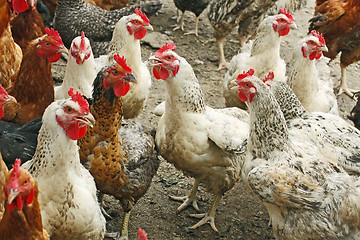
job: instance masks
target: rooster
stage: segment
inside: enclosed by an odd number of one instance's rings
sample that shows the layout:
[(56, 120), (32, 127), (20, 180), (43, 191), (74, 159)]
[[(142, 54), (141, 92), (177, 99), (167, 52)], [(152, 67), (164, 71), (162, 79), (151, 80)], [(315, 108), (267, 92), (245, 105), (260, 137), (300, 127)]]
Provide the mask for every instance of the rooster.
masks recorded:
[(194, 13), (196, 17), (195, 22), (195, 27), (194, 31), (192, 31), (185, 33), (185, 35), (192, 34), (196, 34), (194, 35), (198, 36), (198, 27), (199, 19), (200, 15), (204, 10), (207, 7), (209, 0), (200, 0), (196, 1), (188, 0), (174, 0), (174, 3), (177, 8), (182, 12), (178, 25), (172, 30), (182, 29), (180, 30), (184, 31), (184, 21), (185, 11), (190, 11)]
[(121, 18), (116, 24), (110, 44), (108, 54), (102, 56), (98, 59), (96, 59), (98, 68), (111, 65), (114, 61), (113, 55), (118, 54), (127, 58), (127, 63), (136, 77), (137, 83), (130, 83), (131, 86), (129, 91), (126, 95), (122, 97), (123, 103), (123, 115), (125, 119), (129, 119), (137, 117), (141, 113), (150, 90), (151, 84), (151, 76), (149, 71), (142, 59), (141, 54), (140, 39), (144, 38), (147, 30), (153, 30), (148, 18), (146, 16), (140, 9), (135, 9), (135, 13)]
[[(315, 60), (322, 61), (326, 61), (322, 58), (322, 51), (326, 52), (328, 50), (324, 39), (321, 34), (317, 33), (314, 29), (310, 35), (305, 37), (299, 41), (298, 45), (295, 49), (294, 56), (295, 62), (287, 80), (287, 82), (299, 99), (306, 110), (312, 112), (329, 112), (338, 115), (338, 109), (336, 97), (333, 91), (333, 83), (330, 77), (330, 70), (326, 63), (322, 63), (324, 67), (320, 68), (315, 65)], [(320, 71), (328, 73), (320, 79)]]
[(110, 194), (120, 201), (122, 207), (125, 212), (121, 232), (121, 238), (128, 238), (128, 223), (132, 208), (136, 203), (146, 192), (150, 186), (151, 181), (159, 166), (159, 160), (155, 149), (154, 136), (143, 126), (133, 121), (122, 122), (122, 96), (126, 95), (131, 87), (129, 82), (135, 81), (131, 68), (126, 63), (125, 58), (118, 55), (114, 55), (115, 62), (113, 65), (106, 67), (100, 71), (94, 81), (94, 89), (90, 109), (96, 120), (94, 127), (86, 132), (85, 136), (79, 140), (80, 154), (81, 162), (87, 167), (94, 178), (98, 189), (103, 194)]
[(17, 159), (15, 162), (14, 166), (7, 174), (5, 183), (3, 187), (6, 199), (6, 208), (3, 217), (0, 222), (0, 239), (17, 239), (19, 240), (23, 239), (50, 240), (46, 230), (43, 229), (42, 220), (38, 199), (39, 191), (37, 181), (25, 170), (20, 168), (21, 160)]
[(40, 15), (36, 8), (37, 0), (27, 0), (24, 4), (23, 0), (12, 0), (12, 4), (20, 4), (20, 2), (25, 5), (27, 10), (16, 15), (11, 21), (11, 29), (14, 40), (21, 48), (24, 54), (24, 51), (31, 41), (46, 34), (44, 24)]
[[(4, 0), (0, 0), (0, 62), (0, 84), (7, 90), (11, 85), (11, 80), (15, 78), (19, 71), (21, 62), (23, 56), (21, 48), (14, 42), (11, 31), (10, 21), (12, 13), (11, 12), (11, 1)], [(26, 10), (22, 8), (18, 8), (16, 4), (13, 8), (16, 13), (19, 13)]]
[(335, 88), (339, 88), (338, 94), (345, 93), (351, 97), (356, 90), (351, 89), (347, 86), (346, 71), (347, 66), (360, 60), (360, 22), (357, 20), (360, 13), (360, 1), (356, 0), (317, 0), (316, 3), (314, 17), (310, 20), (309, 31), (315, 30), (323, 34), (326, 41), (329, 51), (323, 54), (333, 60), (341, 51), (340, 61), (341, 75), (340, 84)]
[(97, 74), (97, 69), (89, 39), (85, 35), (83, 31), (80, 36), (76, 37), (72, 42), (70, 49), (70, 54), (65, 71), (65, 75), (61, 86), (57, 86), (54, 88), (55, 94), (55, 100), (67, 98), (68, 96), (67, 92), (70, 87), (73, 87), (75, 91), (79, 91), (83, 95), (88, 98), (91, 98), (92, 94), (92, 84)]
[(250, 133), (248, 143), (247, 155), (242, 172), (242, 177), (251, 189), (260, 199), (267, 209), (270, 216), (274, 235), (276, 239), (356, 239), (360, 229), (360, 208), (359, 204), (360, 196), (360, 182), (358, 178), (351, 176), (336, 164), (336, 155), (331, 159), (324, 155), (319, 147), (295, 135), (290, 135), (285, 119), (275, 98), (268, 87), (258, 78), (252, 75), (254, 70), (244, 74), (240, 74), (237, 79), (239, 97), (249, 105), (250, 117)]
[(269, 74), (264, 80), (267, 85), (270, 86), (272, 92), (278, 103), (286, 121), (290, 134), (301, 138), (305, 141), (313, 143), (314, 146), (321, 146), (321, 153), (328, 155), (329, 160), (335, 156), (336, 156), (338, 164), (342, 166), (347, 172), (360, 176), (360, 151), (359, 147), (360, 137), (360, 131), (355, 128), (341, 117), (330, 113), (318, 112), (307, 112), (291, 88), (285, 82), (273, 81), (273, 74)]
[[(58, 33), (52, 29), (45, 28), (46, 34), (38, 38), (33, 40), (25, 50), (19, 73), (12, 87), (8, 90), (9, 94), (16, 98), (20, 106), (20, 107), (15, 116), (11, 121), (17, 124), (22, 125), (36, 118), (41, 117), (47, 106), (54, 101), (54, 93), (53, 80), (51, 72), (51, 63), (58, 61), (61, 55), (61, 51), (67, 53), (67, 49), (63, 45), (61, 38)], [(5, 112), (11, 112), (6, 109), (5, 107)]]
[(168, 43), (158, 50), (155, 55), (150, 58), (154, 63), (153, 71), (155, 78), (165, 80), (166, 84), (165, 111), (158, 124), (156, 135), (156, 144), (162, 156), (169, 162), (174, 164), (176, 168), (182, 171), (187, 175), (195, 178), (195, 183), (188, 196), (171, 198), (185, 202), (178, 208), (179, 211), (191, 204), (197, 209), (196, 192), (200, 183), (204, 184), (208, 191), (215, 195), (209, 211), (205, 214), (196, 214), (192, 216), (203, 218), (191, 228), (195, 229), (209, 221), (213, 230), (217, 231), (215, 224), (215, 212), (223, 194), (232, 188), (239, 179), (241, 167), (244, 159), (244, 155), (248, 133), (248, 114), (243, 110), (234, 108), (228, 109), (213, 109), (205, 105), (204, 98), (197, 79), (190, 64), (183, 58), (173, 51), (177, 47), (172, 43)]
[(225, 99), (225, 105), (228, 107), (239, 107), (246, 110), (245, 104), (238, 98), (236, 90), (231, 89), (233, 86), (229, 83), (233, 80), (241, 73), (245, 70), (251, 68), (255, 70), (255, 74), (260, 77), (264, 77), (269, 71), (273, 71), (277, 79), (282, 81), (286, 81), (286, 63), (280, 56), (280, 49), (281, 37), (287, 35), (291, 28), (296, 28), (292, 15), (284, 9), (280, 9), (280, 14), (272, 16), (267, 16), (260, 24), (256, 31), (256, 35), (253, 43), (249, 42), (246, 47), (252, 50), (244, 51), (234, 56), (231, 61), (224, 80), (225, 81), (224, 86), (223, 95)]
[[(54, 19), (54, 29), (58, 30), (63, 39), (65, 46), (69, 48), (71, 43), (74, 38), (80, 35), (83, 30), (86, 35), (90, 39), (94, 57), (98, 57), (100, 55), (106, 54), (116, 23), (120, 20), (121, 17), (132, 14), (136, 8), (139, 8), (149, 17), (157, 12), (162, 7), (162, 3), (160, 0), (147, 2), (143, 4), (126, 7), (117, 10), (109, 11), (100, 8), (84, 2), (83, 0), (60, 0), (56, 8), (56, 13)], [(81, 21), (79, 18), (81, 15)]]
[(89, 171), (84, 168), (80, 162), (78, 147), (76, 140), (80, 138), (85, 134), (88, 125), (92, 125), (95, 121), (89, 110), (89, 106), (86, 100), (82, 97), (80, 93), (75, 93), (70, 88), (69, 93), (71, 98), (64, 100), (58, 100), (49, 105), (46, 109), (42, 118), (42, 125), (38, 137), (38, 142), (36, 150), (32, 160), (25, 163), (23, 167), (28, 170), (37, 181), (41, 191), (39, 195), (39, 203), (41, 208), (42, 220), (43, 225), (52, 239), (103, 239), (105, 232), (105, 219), (101, 212), (96, 195), (96, 188), (94, 180)]

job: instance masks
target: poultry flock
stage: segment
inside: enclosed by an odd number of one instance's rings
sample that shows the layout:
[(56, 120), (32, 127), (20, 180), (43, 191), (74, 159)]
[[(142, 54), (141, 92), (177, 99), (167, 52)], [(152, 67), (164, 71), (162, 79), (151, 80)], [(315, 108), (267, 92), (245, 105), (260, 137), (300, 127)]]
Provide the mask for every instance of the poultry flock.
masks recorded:
[[(215, 0), (192, 1), (184, 0), (150, 1), (133, 5), (125, 1), (93, 1), (73, 0), (47, 1), (0, 0), (1, 17), (0, 32), (1, 51), (0, 100), (0, 183), (3, 189), (0, 195), (0, 239), (129, 239), (137, 235), (139, 239), (171, 238), (155, 229), (160, 226), (132, 219), (141, 219), (141, 201), (158, 179), (157, 170), (166, 166), (176, 167), (168, 173), (175, 179), (181, 174), (194, 179), (194, 183), (186, 196), (168, 196), (173, 200), (182, 202), (176, 211), (182, 211), (191, 205), (197, 213), (189, 215), (201, 220), (189, 226), (199, 239), (208, 222), (212, 233), (226, 233), (230, 240), (240, 238), (216, 220), (217, 212), (223, 212), (223, 197), (233, 195), (236, 187), (243, 183), (255, 199), (245, 211), (251, 212), (255, 204), (262, 204), (271, 218), (269, 222), (274, 239), (360, 239), (360, 152), (360, 100), (349, 99), (353, 105), (345, 119), (341, 116), (339, 99), (333, 89), (334, 76), (331, 71), (332, 62), (340, 51), (340, 92), (356, 98), (360, 94), (348, 88), (346, 68), (360, 59), (358, 51), (360, 2), (353, 0), (316, 0), (313, 16), (307, 24), (305, 33), (297, 29), (295, 13), (307, 5), (303, 0), (269, 0), (265, 1)], [(225, 105), (214, 109), (207, 100), (202, 74), (182, 46), (177, 43), (179, 35), (194, 44), (212, 45), (211, 41), (203, 41), (204, 24), (214, 31), (219, 59), (217, 69), (212, 59), (207, 59), (208, 72), (216, 72), (219, 95), (216, 101)], [(141, 60), (150, 48), (141, 45), (150, 30), (157, 31), (154, 23), (169, 9), (182, 12), (174, 29), (169, 23), (158, 30), (170, 34), (171, 42), (156, 42), (161, 48), (152, 50), (147, 60)], [(237, 27), (237, 52), (228, 64), (225, 59), (226, 38)], [(186, 11), (195, 13), (195, 27), (184, 37), (174, 32), (188, 21)], [(107, 205), (112, 197), (124, 213), (121, 224), (108, 224), (116, 216)], [(208, 211), (198, 213), (203, 206), (200, 191), (213, 195)], [(155, 117), (149, 106), (156, 106), (153, 94), (164, 100)], [(284, 49), (284, 38), (297, 34), (296, 41), (290, 43), (291, 52)], [(54, 81), (53, 71), (60, 68), (64, 74), (60, 85)], [(184, 239), (192, 239), (188, 230), (182, 229)], [(167, 212), (169, 218), (178, 218), (175, 213)], [(157, 120), (153, 125), (147, 113)], [(152, 85), (164, 85), (161, 91)]]

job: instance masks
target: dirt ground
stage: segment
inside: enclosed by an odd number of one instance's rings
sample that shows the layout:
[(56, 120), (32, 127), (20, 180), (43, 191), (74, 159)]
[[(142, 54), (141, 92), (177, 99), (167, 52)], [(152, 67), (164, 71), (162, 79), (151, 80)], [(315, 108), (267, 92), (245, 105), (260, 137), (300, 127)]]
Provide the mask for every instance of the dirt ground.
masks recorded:
[[(162, 159), (159, 169), (148, 192), (136, 205), (131, 216), (129, 226), (129, 240), (137, 239), (137, 231), (139, 227), (145, 229), (150, 240), (186, 240), (245, 239), (273, 239), (272, 230), (268, 225), (269, 219), (267, 212), (260, 202), (247, 188), (241, 181), (234, 188), (226, 193), (217, 208), (215, 222), (220, 233), (214, 232), (207, 224), (193, 231), (188, 228), (199, 221), (188, 215), (196, 212), (191, 206), (180, 213), (176, 210), (180, 203), (169, 199), (169, 195), (183, 196), (192, 188), (193, 179), (188, 178)], [(150, 18), (154, 31), (166, 34), (177, 46), (176, 52), (187, 59), (192, 66), (202, 86), (206, 102), (210, 106), (216, 108), (224, 108), (224, 100), (222, 96), (222, 87), (225, 70), (217, 71), (218, 59), (216, 44), (212, 34), (212, 28), (204, 11), (200, 18), (199, 29), (199, 37), (192, 35), (184, 35), (180, 30), (172, 31), (175, 22), (176, 8), (171, 0), (163, 0), (164, 6), (159, 14)], [(288, 54), (290, 47), (307, 33), (308, 19), (312, 16), (315, 0), (308, 0), (308, 5), (304, 8), (293, 14), (298, 29), (292, 31), (282, 39), (282, 56), (285, 60), (289, 60), (290, 54)], [(156, 105), (164, 100), (165, 82), (154, 78), (150, 96), (142, 113), (138, 118), (141, 123), (150, 127), (156, 127), (159, 117), (152, 112)], [(111, 232), (120, 230), (123, 213), (118, 202), (114, 198), (106, 196), (107, 211), (114, 218), (108, 221), (107, 230)], [(224, 48), (226, 57), (228, 61), (239, 51), (236, 34), (237, 28), (233, 32), (228, 38)], [(346, 117), (356, 102), (343, 94), (338, 99), (341, 115)], [(350, 87), (359, 88), (358, 80), (360, 65), (356, 63), (348, 67), (348, 77)], [(199, 205), (201, 212), (206, 212), (209, 208), (212, 198), (211, 194), (206, 193), (201, 187), (197, 194), (200, 198)], [(331, 64), (333, 81), (337, 84), (340, 76), (339, 60), (335, 59)], [(185, 31), (194, 29), (194, 18), (193, 13), (187, 12), (185, 16)], [(61, 78), (66, 64), (61, 61), (53, 66), (54, 77)], [(157, 51), (146, 44), (142, 44), (143, 61)]]

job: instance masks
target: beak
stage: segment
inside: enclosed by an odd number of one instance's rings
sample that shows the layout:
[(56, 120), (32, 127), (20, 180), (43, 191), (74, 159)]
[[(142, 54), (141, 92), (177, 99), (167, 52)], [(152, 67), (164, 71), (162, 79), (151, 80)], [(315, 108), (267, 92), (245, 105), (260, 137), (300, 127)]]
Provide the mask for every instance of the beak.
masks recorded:
[(14, 191), (14, 189), (10, 189), (10, 193), (9, 191), (7, 200), (8, 204), (11, 204), (15, 198), (19, 195), (19, 192), (16, 187)]
[(68, 55), (68, 49), (63, 45), (58, 51), (58, 52), (63, 53)]
[(320, 50), (324, 52), (328, 52), (328, 49), (326, 45), (324, 45), (320, 47), (319, 50)]
[(4, 105), (11, 103), (17, 103), (17, 101), (13, 96), (9, 95), (5, 98), (5, 104)]
[(79, 56), (82, 64), (83, 63), (84, 63), (85, 54), (81, 52), (80, 51)]
[(230, 80), (230, 84), (235, 86), (231, 87), (231, 90), (236, 90), (236, 92), (239, 88), (238, 83), (237, 85), (237, 80), (235, 79), (231, 81)]
[(122, 78), (126, 81), (124, 82), (130, 83), (131, 82), (136, 83), (137, 81), (134, 75), (130, 73), (127, 73), (127, 76)]
[(297, 29), (297, 24), (296, 26), (295, 22), (292, 22), (289, 27), (292, 29)]
[(93, 126), (95, 123), (95, 119), (91, 113), (88, 113), (88, 114), (81, 116), (77, 117), (78, 120), (91, 127), (93, 127)]
[(153, 31), (153, 28), (151, 24), (146, 25), (144, 28), (147, 30), (149, 30)]
[(153, 61), (149, 64), (151, 67), (157, 66), (163, 63), (154, 55), (152, 56), (150, 56), (149, 61)]

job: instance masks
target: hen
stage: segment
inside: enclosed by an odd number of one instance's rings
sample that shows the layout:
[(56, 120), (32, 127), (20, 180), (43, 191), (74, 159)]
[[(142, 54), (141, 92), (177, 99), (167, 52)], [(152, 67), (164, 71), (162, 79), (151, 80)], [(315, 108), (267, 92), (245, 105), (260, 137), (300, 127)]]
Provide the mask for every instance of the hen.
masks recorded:
[[(11, 33), (10, 20), (12, 14), (11, 11), (11, 1), (9, 4), (7, 0), (0, 0), (0, 61), (0, 84), (7, 90), (11, 85), (11, 80), (16, 77), (19, 71), (23, 55), (20, 47), (15, 43)], [(15, 6), (14, 11), (18, 13), (27, 9), (20, 9)]]
[[(16, 98), (20, 106), (20, 107), (15, 116), (11, 121), (17, 124), (22, 125), (36, 118), (41, 117), (47, 106), (54, 101), (54, 91), (53, 80), (51, 70), (51, 63), (58, 61), (61, 55), (61, 52), (67, 52), (58, 33), (52, 29), (45, 29), (47, 34), (32, 41), (24, 52), (24, 55), (18, 75), (13, 85), (9, 90), (9, 94)], [(10, 111), (5, 108), (6, 113)]]
[(80, 36), (76, 37), (72, 42), (70, 49), (70, 54), (65, 71), (65, 75), (63, 81), (61, 85), (54, 88), (55, 94), (55, 100), (67, 98), (68, 96), (67, 92), (70, 87), (73, 87), (75, 91), (79, 91), (83, 95), (88, 98), (91, 98), (92, 94), (92, 84), (97, 74), (97, 68), (90, 43), (89, 39), (85, 36), (83, 31)]
[(194, 31), (192, 31), (185, 33), (185, 35), (190, 34), (194, 34), (198, 37), (198, 27), (199, 19), (200, 15), (207, 6), (209, 1), (210, 0), (200, 0), (196, 1), (188, 0), (174, 0), (174, 3), (177, 8), (182, 12), (182, 14), (177, 27), (173, 29), (176, 30), (180, 28), (183, 32), (184, 30), (184, 21), (185, 11), (190, 11), (194, 13), (196, 17), (195, 22), (195, 27)]
[(171, 197), (176, 200), (185, 201), (177, 210), (181, 210), (191, 204), (197, 209), (196, 198), (196, 192), (200, 183), (204, 184), (208, 192), (214, 193), (214, 198), (208, 213), (192, 215), (203, 219), (191, 227), (194, 229), (209, 222), (213, 230), (217, 231), (215, 224), (215, 212), (223, 194), (232, 188), (239, 179), (241, 167), (243, 163), (248, 133), (248, 115), (245, 111), (236, 108), (230, 109), (213, 109), (205, 105), (203, 96), (200, 86), (192, 68), (188, 62), (173, 51), (177, 47), (172, 43), (168, 43), (158, 50), (156, 54), (150, 58), (154, 63), (153, 71), (155, 78), (166, 80), (165, 112), (158, 123), (156, 134), (156, 144), (161, 155), (169, 162), (174, 164), (177, 169), (183, 171), (185, 175), (195, 178), (195, 183), (187, 197)]
[(142, 61), (141, 52), (140, 39), (144, 38), (147, 30), (153, 30), (148, 18), (139, 9), (135, 9), (135, 13), (128, 16), (124, 16), (116, 23), (115, 27), (107, 55), (102, 56), (96, 60), (98, 69), (100, 67), (108, 66), (115, 62), (113, 56), (116, 54), (126, 57), (128, 66), (131, 68), (136, 78), (136, 83), (130, 83), (130, 91), (124, 96), (122, 96), (123, 106), (123, 115), (125, 119), (129, 119), (137, 117), (141, 112), (145, 104), (145, 102), (149, 94), (151, 85), (151, 76), (146, 64)]
[(147, 2), (140, 5), (135, 5), (112, 11), (108, 11), (84, 2), (83, 0), (61, 0), (56, 7), (56, 13), (54, 19), (54, 26), (55, 30), (58, 30), (63, 39), (65, 46), (69, 48), (71, 43), (74, 38), (80, 35), (83, 30), (84, 32), (91, 42), (93, 53), (95, 57), (106, 54), (116, 23), (120, 20), (121, 17), (132, 14), (136, 8), (139, 8), (149, 17), (157, 12), (162, 7), (162, 3), (160, 0)]
[(279, 14), (272, 16), (267, 16), (260, 24), (256, 31), (254, 42), (249, 42), (246, 47), (250, 49), (249, 51), (244, 51), (234, 56), (231, 61), (227, 73), (225, 74), (223, 95), (225, 99), (225, 105), (228, 107), (239, 107), (246, 110), (245, 104), (238, 97), (236, 90), (232, 89), (231, 81), (236, 79), (239, 74), (248, 69), (251, 68), (255, 70), (255, 74), (260, 77), (265, 77), (269, 71), (274, 71), (277, 80), (286, 81), (286, 65), (285, 61), (280, 56), (280, 49), (281, 37), (287, 35), (291, 28), (296, 28), (292, 15), (284, 9), (281, 9)]
[(7, 173), (5, 185), (4, 183), (3, 188), (6, 198), (6, 207), (4, 215), (0, 222), (0, 238), (3, 239), (32, 240), (50, 240), (46, 230), (43, 229), (42, 220), (38, 199), (39, 191), (37, 181), (25, 170), (20, 168), (21, 160), (17, 159), (12, 170)]
[(360, 22), (357, 20), (360, 13), (360, 1), (356, 0), (317, 0), (316, 3), (314, 17), (310, 21), (309, 30), (315, 30), (323, 34), (327, 44), (329, 51), (323, 54), (333, 60), (341, 51), (340, 61), (341, 75), (340, 84), (335, 88), (339, 88), (339, 94), (346, 92), (345, 93), (352, 97), (355, 90), (348, 88), (346, 76), (346, 70), (347, 66), (360, 60)]
[[(2, 158), (1, 151), (0, 154), (0, 186), (2, 189), (4, 185), (6, 180), (6, 176), (8, 172), (8, 169), (5, 163)], [(5, 199), (5, 194), (2, 190), (2, 192), (0, 192), (0, 220), (1, 220), (3, 215), (5, 211), (5, 204), (6, 197)]]
[(80, 154), (81, 162), (87, 167), (94, 178), (98, 189), (103, 194), (110, 194), (120, 201), (122, 207), (125, 212), (121, 231), (121, 235), (124, 239), (128, 237), (128, 223), (131, 211), (136, 202), (145, 194), (149, 187), (153, 176), (156, 172), (159, 165), (159, 161), (155, 148), (154, 138), (147, 128), (131, 121), (122, 122), (122, 97), (128, 92), (130, 87), (129, 82), (135, 80), (131, 68), (127, 65), (124, 57), (120, 58), (119, 55), (114, 55), (116, 62), (100, 71), (94, 81), (94, 88), (92, 101), (90, 109), (96, 120), (94, 127), (87, 132), (84, 137), (79, 140)]
[[(36, 8), (37, 0), (29, 0), (23, 4), (26, 6), (27, 10), (16, 15), (11, 21), (11, 29), (14, 40), (22, 49), (23, 53), (31, 41), (46, 34), (44, 24), (40, 15)], [(12, 0), (13, 4), (19, 1), (21, 2), (24, 0)], [(16, 3), (19, 4), (21, 3)]]
[(276, 100), (266, 85), (259, 79), (249, 74), (240, 74), (237, 80), (240, 98), (249, 104), (250, 118), (250, 133), (248, 144), (247, 156), (242, 172), (242, 177), (251, 189), (260, 199), (267, 209), (270, 216), (275, 239), (357, 239), (360, 228), (360, 211), (358, 202), (360, 198), (360, 183), (358, 178), (350, 176), (336, 164), (336, 156), (331, 159), (322, 154), (320, 147), (316, 146), (309, 142), (290, 134), (284, 117)]
[(353, 174), (360, 175), (360, 151), (359, 147), (360, 137), (360, 132), (339, 116), (333, 114), (321, 112), (307, 112), (299, 100), (289, 86), (285, 82), (271, 81), (272, 77), (268, 77), (264, 80), (271, 88), (271, 90), (278, 103), (286, 121), (290, 134), (291, 134), (321, 148), (321, 152), (326, 155), (330, 159), (336, 156), (338, 164), (342, 166), (348, 173)]
[(243, 21), (247, 24), (246, 21), (250, 21), (249, 17), (253, 18), (257, 18), (262, 19), (258, 17), (263, 15), (274, 5), (277, 0), (265, 0), (267, 1), (259, 0), (211, 0), (207, 8), (207, 15), (210, 22), (214, 29), (214, 36), (216, 40), (219, 53), (219, 69), (225, 68), (229, 67), (224, 55), (223, 45), (226, 38), (231, 32), (239, 23)]
[(26, 162), (23, 166), (26, 169), (35, 177), (41, 190), (39, 197), (39, 201), (41, 209), (43, 226), (47, 231), (52, 239), (102, 239), (105, 233), (105, 219), (101, 212), (96, 195), (96, 188), (94, 180), (89, 171), (84, 168), (80, 162), (78, 147), (76, 140), (83, 137), (87, 129), (87, 124), (91, 126), (95, 119), (89, 112), (89, 106), (87, 102), (79, 93), (74, 93), (70, 88), (69, 93), (71, 98), (64, 100), (58, 100), (49, 105), (46, 109), (42, 119), (43, 123), (39, 132), (37, 148), (31, 161)]
[[(295, 93), (306, 110), (312, 112), (329, 112), (338, 115), (338, 109), (336, 97), (333, 91), (333, 83), (330, 77), (330, 69), (325, 62), (323, 68), (318, 67), (315, 64), (315, 60), (322, 61), (326, 61), (322, 58), (322, 52), (328, 51), (324, 38), (314, 30), (310, 35), (305, 37), (298, 42), (298, 46), (295, 48), (294, 55), (295, 62), (287, 80), (287, 82)], [(320, 71), (325, 71), (327, 75), (321, 75)]]
[(360, 130), (360, 100), (359, 95), (360, 97), (360, 92), (358, 92), (353, 95), (356, 97), (357, 97), (357, 101), (355, 105), (351, 111), (349, 116), (348, 117), (354, 124), (356, 128)]

